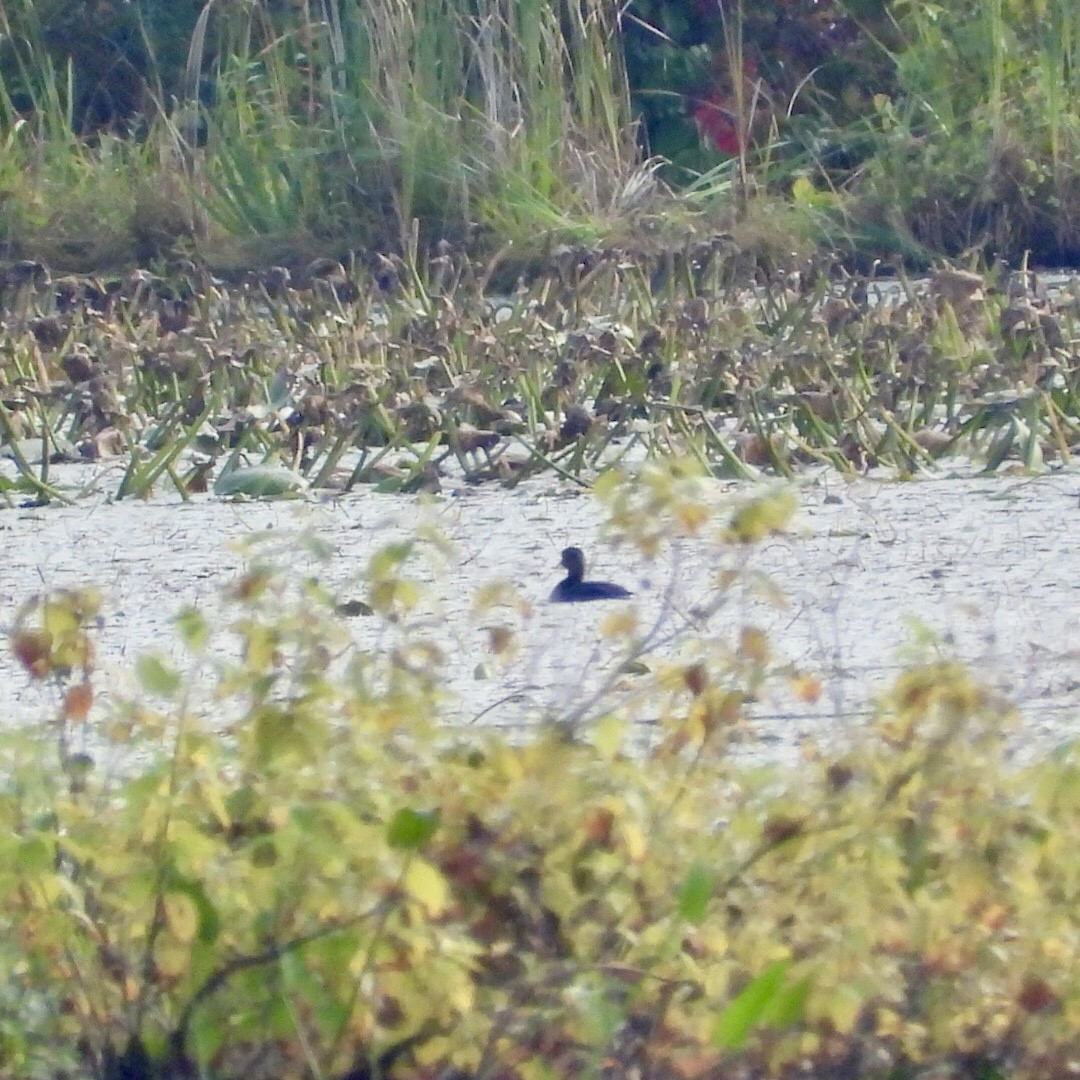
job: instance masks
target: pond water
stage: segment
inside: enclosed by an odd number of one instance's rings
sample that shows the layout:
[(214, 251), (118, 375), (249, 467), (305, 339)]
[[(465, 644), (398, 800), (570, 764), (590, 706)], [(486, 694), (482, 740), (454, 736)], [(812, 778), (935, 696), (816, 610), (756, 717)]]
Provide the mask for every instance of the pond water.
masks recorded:
[[(313, 531), (330, 545), (334, 556), (321, 567), (302, 546), (285, 547), (298, 574), (317, 573), (342, 600), (364, 597), (359, 575), (375, 550), (430, 523), (452, 542), (452, 553), (424, 556), (413, 570), (428, 583), (415, 628), (443, 652), (448, 721), (511, 727), (571, 716), (585, 725), (595, 717), (590, 695), (610, 680), (616, 693), (632, 699), (635, 677), (617, 674), (626, 652), (603, 635), (602, 625), (618, 604), (550, 605), (545, 598), (560, 575), (558, 553), (569, 543), (585, 548), (593, 574), (632, 587), (640, 625), (657, 630), (650, 665), (687, 647), (686, 629), (723, 647), (748, 623), (767, 631), (775, 665), (791, 664), (821, 680), (823, 693), (812, 703), (799, 697), (784, 677), (768, 681), (751, 707), (747, 752), (773, 761), (794, 760), (813, 745), (832, 742), (866, 723), (874, 703), (928, 631), (940, 638), (940, 651), (967, 660), (982, 680), (1019, 704), (1022, 747), (1051, 745), (1080, 734), (1080, 554), (1073, 534), (1080, 519), (1080, 474), (1067, 470), (1042, 476), (946, 477), (903, 483), (820, 474), (799, 482), (800, 512), (790, 529), (746, 553), (743, 584), (718, 594), (718, 569), (734, 564), (709, 535), (673, 540), (651, 561), (603, 539), (604, 508), (595, 498), (544, 479), (512, 489), (462, 486), (434, 498), (357, 493), (325, 501), (232, 503), (206, 496), (188, 502), (98, 503), (0, 512), (5, 558), (0, 569), (0, 596), (6, 630), (19, 603), (42, 589), (95, 584), (106, 597), (99, 644), (99, 687), (124, 687), (140, 651), (172, 648), (171, 619), (182, 605), (197, 604), (211, 616), (220, 608), (220, 589), (236, 577), (245, 559), (229, 542), (264, 530)], [(28, 723), (47, 715), (56, 692), (31, 684), (5, 644), (0, 649), (0, 714), (10, 723)], [(478, 586), (509, 580), (525, 603), (520, 613), (475, 615), (472, 602)], [(508, 663), (491, 656), (488, 628), (503, 622), (517, 630), (518, 648)], [(348, 622), (361, 647), (379, 647), (379, 619), (355, 618)], [(787, 603), (769, 604), (751, 583), (765, 574)], [(748, 489), (716, 482), (710, 496), (724, 504)], [(714, 600), (717, 608), (706, 622), (695, 621), (695, 611)]]

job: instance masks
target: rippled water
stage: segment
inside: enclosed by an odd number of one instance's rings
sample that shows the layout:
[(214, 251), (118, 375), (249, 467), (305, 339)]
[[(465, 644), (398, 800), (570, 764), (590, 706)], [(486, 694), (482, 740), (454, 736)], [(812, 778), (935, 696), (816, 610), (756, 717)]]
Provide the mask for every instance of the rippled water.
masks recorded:
[[(1068, 471), (1040, 477), (946, 478), (903, 483), (820, 475), (800, 484), (801, 511), (792, 529), (748, 553), (746, 571), (764, 573), (788, 600), (776, 608), (745, 583), (718, 597), (717, 572), (725, 559), (709, 536), (673, 541), (652, 563), (601, 540), (604, 509), (594, 498), (543, 481), (513, 489), (468, 487), (433, 498), (360, 493), (325, 502), (229, 503), (206, 496), (189, 502), (109, 503), (0, 512), (5, 558), (0, 569), (0, 600), (6, 625), (19, 602), (43, 588), (95, 584), (104, 591), (98, 686), (122, 686), (135, 655), (148, 648), (170, 648), (172, 615), (183, 605), (195, 603), (211, 614), (219, 608), (219, 590), (241, 570), (244, 558), (228, 542), (262, 530), (314, 530), (335, 552), (323, 568), (299, 545), (289, 557), (299, 573), (318, 573), (343, 600), (364, 595), (358, 575), (381, 545), (412, 536), (421, 521), (434, 525), (453, 542), (453, 553), (422, 558), (414, 569), (428, 585), (417, 631), (438, 644), (445, 657), (441, 678), (448, 692), (446, 717), (460, 724), (515, 726), (573, 714), (624, 658), (600, 632), (613, 604), (549, 605), (544, 600), (558, 576), (558, 551), (570, 542), (586, 549), (596, 576), (615, 579), (633, 589), (640, 625), (658, 627), (656, 657), (675, 655), (694, 610), (715, 599), (719, 610), (694, 632), (722, 645), (747, 621), (768, 631), (777, 666), (789, 662), (823, 680), (823, 695), (812, 705), (797, 698), (783, 677), (769, 682), (751, 709), (753, 751), (781, 761), (798, 755), (805, 742), (828, 742), (865, 723), (875, 700), (927, 629), (1021, 707), (1024, 743), (1036, 746), (1076, 736), (1080, 714), (1080, 560), (1074, 535), (1080, 519), (1080, 474)], [(5, 646), (0, 652), (0, 708), (11, 723), (40, 719), (52, 699), (29, 681)], [(512, 582), (527, 605), (520, 616), (474, 615), (475, 589), (498, 579)], [(518, 628), (519, 649), (508, 666), (491, 657), (488, 628), (503, 621)], [(378, 647), (376, 619), (355, 618), (348, 622), (362, 647)], [(743, 489), (717, 483), (711, 496), (722, 503)], [(633, 695), (634, 678), (614, 676), (619, 693)]]

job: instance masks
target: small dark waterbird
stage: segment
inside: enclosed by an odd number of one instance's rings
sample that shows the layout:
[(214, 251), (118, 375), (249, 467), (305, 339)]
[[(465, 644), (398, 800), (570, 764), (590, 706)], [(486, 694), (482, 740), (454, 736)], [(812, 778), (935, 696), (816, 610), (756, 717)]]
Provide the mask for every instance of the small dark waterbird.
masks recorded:
[(550, 601), (556, 603), (567, 603), (609, 599), (625, 598), (633, 595), (626, 589), (614, 583), (584, 580), (585, 560), (581, 549), (574, 547), (568, 547), (561, 552), (561, 564), (567, 571), (567, 576), (555, 588), (551, 594)]

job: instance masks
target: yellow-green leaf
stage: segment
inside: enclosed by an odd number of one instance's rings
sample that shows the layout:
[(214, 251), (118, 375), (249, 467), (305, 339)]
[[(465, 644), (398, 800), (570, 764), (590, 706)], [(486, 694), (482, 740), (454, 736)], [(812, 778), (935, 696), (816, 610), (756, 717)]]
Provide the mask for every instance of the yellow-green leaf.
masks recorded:
[(794, 491), (788, 488), (784, 488), (751, 500), (742, 505), (732, 517), (728, 530), (728, 538), (739, 543), (756, 543), (768, 536), (785, 528), (797, 509), (797, 500)]
[(777, 961), (768, 966), (763, 973), (754, 979), (739, 993), (720, 1017), (713, 1031), (713, 1043), (724, 1048), (736, 1050), (744, 1047), (752, 1030), (763, 1023), (767, 1009), (784, 984), (791, 963), (789, 959)]
[(411, 861), (404, 875), (402, 884), (406, 892), (421, 904), (429, 916), (436, 917), (444, 912), (448, 904), (450, 892), (448, 883), (443, 875), (436, 867), (422, 859), (416, 858)]
[(189, 943), (194, 940), (198, 931), (199, 921), (198, 907), (190, 896), (182, 892), (169, 892), (164, 896), (163, 905), (167, 924), (173, 936), (180, 942)]
[(695, 863), (684, 877), (678, 896), (678, 911), (682, 918), (694, 924), (699, 924), (704, 920), (715, 886), (715, 876), (712, 871), (701, 863)]
[(136, 673), (140, 683), (148, 691), (166, 699), (172, 699), (181, 685), (180, 675), (172, 665), (167, 664), (159, 657), (152, 655), (143, 655), (136, 660)]

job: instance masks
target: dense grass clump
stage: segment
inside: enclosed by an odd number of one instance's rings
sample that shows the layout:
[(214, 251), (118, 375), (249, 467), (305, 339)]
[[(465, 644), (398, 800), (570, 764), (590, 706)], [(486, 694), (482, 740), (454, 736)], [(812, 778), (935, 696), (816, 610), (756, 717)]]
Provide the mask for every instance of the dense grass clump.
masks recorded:
[(400, 0), (269, 3), (83, 4), (16, 0), (0, 12), (0, 186), (5, 250), (67, 270), (116, 269), (172, 256), (253, 266), (368, 248), (403, 253), (416, 221), (427, 250), (444, 238), (485, 256), (511, 245), (525, 257), (542, 257), (557, 243), (614, 244), (640, 234), (662, 205), (668, 230), (683, 238), (689, 221), (772, 230), (801, 233), (864, 264), (879, 256), (924, 266), (934, 254), (977, 251), (1019, 263), (1029, 250), (1043, 264), (1077, 259), (1076, 129), (1068, 110), (1076, 95), (1077, 14), (1069, 3), (1047, 3), (1034, 21), (1025, 3), (973, 0), (940, 9), (870, 0), (757, 6), (640, 0), (617, 8), (600, 0)]
[[(132, 5), (124, 16), (140, 44), (139, 65), (115, 60), (139, 84), (141, 98), (101, 101), (84, 85), (87, 42), (55, 12), (27, 2), (9, 5), (3, 18), (6, 52), (0, 51), (0, 130), (6, 134), (2, 184), (8, 202), (7, 241), (12, 250), (69, 269), (91, 270), (166, 254), (221, 258), (227, 252), (246, 264), (271, 262), (274, 251), (331, 255), (359, 246), (401, 250), (417, 220), (429, 242), (493, 233), (495, 247), (542, 233), (595, 238), (615, 228), (623, 215), (647, 202), (657, 189), (635, 146), (613, 16), (607, 5), (589, 0), (562, 5), (501, 0), (474, 7), (440, 0), (420, 2), (335, 0), (316, 13), (306, 5), (204, 5), (188, 31), (186, 68), (155, 66), (158, 42), (174, 44), (184, 18), (165, 30), (155, 14)], [(119, 77), (115, 70), (101, 75), (106, 86)]]

